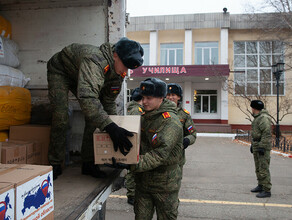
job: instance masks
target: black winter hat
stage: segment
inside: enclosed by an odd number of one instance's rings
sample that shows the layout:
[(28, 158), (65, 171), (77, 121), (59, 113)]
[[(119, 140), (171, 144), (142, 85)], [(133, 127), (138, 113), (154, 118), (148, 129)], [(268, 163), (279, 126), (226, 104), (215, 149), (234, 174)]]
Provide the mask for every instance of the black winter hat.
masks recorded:
[(138, 101), (139, 101), (143, 98), (142, 97), (140, 93), (140, 88), (138, 87), (134, 89), (131, 94), (131, 100)]
[(167, 94), (172, 94), (170, 93), (175, 94), (179, 96), (182, 97), (183, 91), (182, 93), (182, 89), (180, 85), (176, 83), (170, 83), (169, 85), (168, 83)]
[(264, 103), (260, 100), (252, 100), (250, 106), (251, 107), (255, 109), (260, 110), (264, 109)]
[(164, 97), (166, 96), (167, 86), (165, 82), (157, 78), (148, 78), (140, 83), (140, 91), (141, 95), (157, 97)]
[(115, 51), (118, 55), (121, 60), (126, 67), (130, 69), (135, 69), (143, 64), (143, 59), (144, 51), (140, 44), (140, 43), (137, 42), (129, 39), (125, 37), (122, 37), (115, 45)]

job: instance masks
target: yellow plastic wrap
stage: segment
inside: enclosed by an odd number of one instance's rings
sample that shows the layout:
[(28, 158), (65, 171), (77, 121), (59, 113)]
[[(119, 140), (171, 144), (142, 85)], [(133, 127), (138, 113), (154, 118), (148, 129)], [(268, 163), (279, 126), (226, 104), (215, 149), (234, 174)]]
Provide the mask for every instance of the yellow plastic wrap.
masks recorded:
[(0, 131), (0, 142), (4, 142), (8, 140), (8, 137), (9, 131)]
[(30, 91), (26, 89), (21, 87), (5, 86), (0, 86), (0, 131), (5, 130), (9, 130), (10, 126), (15, 125), (17, 125), (26, 124), (30, 122), (31, 112), (31, 96)]
[(11, 39), (11, 23), (0, 15), (0, 35), (1, 35), (7, 38)]

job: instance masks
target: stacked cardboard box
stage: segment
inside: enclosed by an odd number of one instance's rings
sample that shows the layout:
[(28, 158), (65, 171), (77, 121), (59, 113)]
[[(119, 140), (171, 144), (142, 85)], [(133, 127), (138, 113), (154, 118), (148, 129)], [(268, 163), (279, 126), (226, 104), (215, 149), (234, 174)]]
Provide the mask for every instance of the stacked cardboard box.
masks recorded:
[(1, 163), (6, 164), (35, 164), (40, 165), (41, 163), (41, 154), (42, 146), (40, 142), (36, 142), (20, 141), (13, 140), (6, 142), (2, 142), (2, 152)]
[(99, 129), (96, 129), (93, 135), (94, 140), (94, 144), (95, 164), (112, 163), (112, 157), (116, 158), (117, 162), (128, 164), (137, 164), (139, 161), (140, 139), (141, 121), (141, 116), (136, 115), (120, 116), (115, 115), (111, 115), (110, 118), (119, 126), (133, 133), (133, 137), (128, 137), (133, 146), (127, 155), (125, 156), (118, 150), (116, 153), (114, 150), (113, 143), (108, 133), (100, 132)]
[[(40, 148), (41, 150), (41, 155), (40, 162), (38, 162), (38, 164), (43, 165), (49, 165), (48, 158), (48, 151), (50, 139), (50, 126), (45, 125), (41, 125), (25, 124), (27, 125), (11, 126), (10, 127), (9, 140), (12, 141), (17, 141), (15, 140), (22, 141), (32, 142), (35, 144), (34, 149), (38, 151)], [(38, 158), (34, 158), (33, 160), (38, 160)], [(28, 153), (31, 154), (31, 152)], [(37, 157), (37, 155), (34, 156)]]
[(49, 220), (54, 219), (53, 213), (54, 209), (53, 180), (52, 182), (52, 167), (50, 166), (26, 165), (0, 164), (0, 219), (44, 219)]

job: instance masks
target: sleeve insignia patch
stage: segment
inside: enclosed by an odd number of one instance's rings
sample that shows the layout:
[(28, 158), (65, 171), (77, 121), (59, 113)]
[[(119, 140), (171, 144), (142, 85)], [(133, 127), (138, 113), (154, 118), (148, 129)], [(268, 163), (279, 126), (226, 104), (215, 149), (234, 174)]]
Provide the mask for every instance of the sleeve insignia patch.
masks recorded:
[(188, 114), (190, 114), (188, 110), (184, 109), (184, 112)]
[(141, 107), (137, 108), (140, 110), (138, 111), (142, 113), (143, 111)]
[(164, 119), (169, 118), (171, 117), (169, 113), (170, 112), (164, 112), (162, 115)]
[(188, 131), (191, 133), (195, 132), (194, 131), (194, 129), (192, 125), (191, 125), (188, 127)]
[(120, 89), (119, 87), (111, 87), (111, 91), (115, 94), (119, 93)]
[(108, 64), (104, 69), (104, 73), (107, 73), (110, 67)]
[(157, 133), (155, 133), (152, 138), (152, 142), (155, 142), (157, 138)]

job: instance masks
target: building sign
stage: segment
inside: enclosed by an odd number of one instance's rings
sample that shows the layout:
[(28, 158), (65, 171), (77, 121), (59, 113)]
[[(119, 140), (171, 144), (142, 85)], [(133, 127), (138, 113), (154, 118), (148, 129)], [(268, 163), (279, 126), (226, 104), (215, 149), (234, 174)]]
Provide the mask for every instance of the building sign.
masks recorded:
[(176, 65), (174, 66), (142, 66), (136, 69), (132, 70), (130, 70), (130, 73), (131, 77), (145, 77), (166, 76), (219, 76), (228, 76), (229, 74), (229, 65)]

